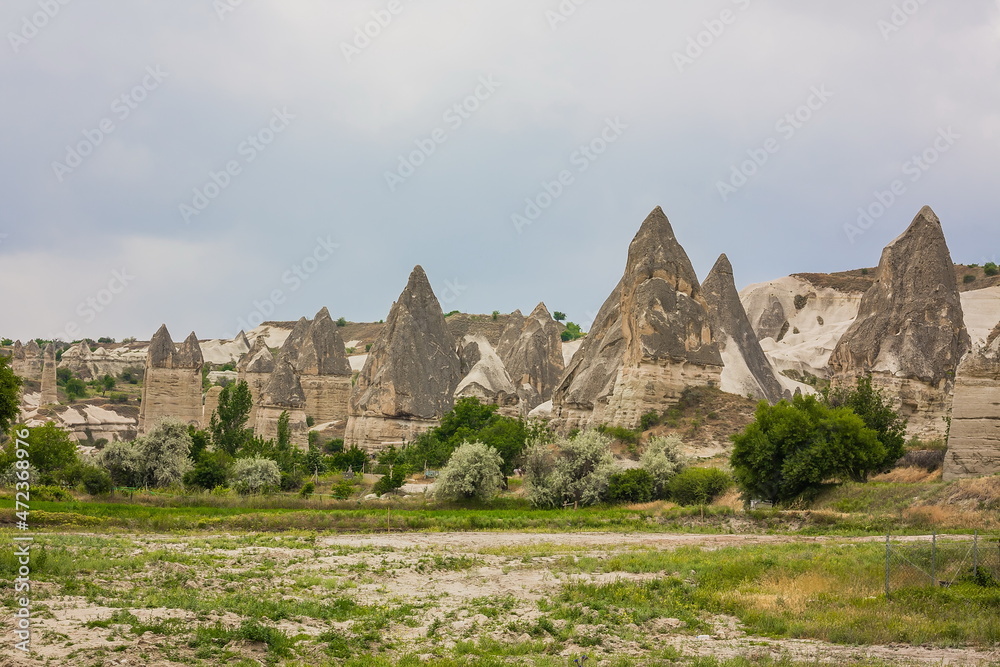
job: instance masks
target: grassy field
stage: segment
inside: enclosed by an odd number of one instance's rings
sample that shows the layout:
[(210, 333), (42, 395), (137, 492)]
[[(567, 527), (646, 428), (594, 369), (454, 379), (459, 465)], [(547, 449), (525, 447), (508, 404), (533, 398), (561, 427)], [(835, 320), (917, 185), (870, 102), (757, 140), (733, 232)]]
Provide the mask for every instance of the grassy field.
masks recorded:
[[(879, 544), (823, 542), (787, 536), (785, 543), (719, 546), (719, 536), (692, 537), (705, 543), (693, 546), (647, 546), (640, 540), (593, 539), (578, 535), (563, 542), (512, 534), (417, 534), (338, 536), (309, 531), (296, 534), (146, 535), (39, 534), (32, 557), (38, 639), (36, 664), (341, 665), (569, 665), (587, 655), (589, 665), (906, 664), (885, 646), (922, 646), (923, 659), (958, 659), (957, 664), (987, 664), (1000, 658), (1000, 589), (961, 583), (948, 589), (904, 589), (888, 601), (881, 594), (883, 552)], [(12, 554), (0, 551), (0, 576), (11, 578), (17, 566)]]

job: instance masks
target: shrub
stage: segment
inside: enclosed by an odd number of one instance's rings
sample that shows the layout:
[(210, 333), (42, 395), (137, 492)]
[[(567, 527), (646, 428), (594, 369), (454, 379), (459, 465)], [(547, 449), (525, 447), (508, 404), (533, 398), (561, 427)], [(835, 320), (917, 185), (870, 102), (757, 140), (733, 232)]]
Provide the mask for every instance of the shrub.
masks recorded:
[(976, 276), (971, 274), (966, 274), (963, 279), (964, 284), (969, 284), (975, 282), (976, 280)]
[(281, 473), (276, 462), (272, 460), (259, 457), (240, 459), (233, 464), (230, 476), (233, 482), (233, 488), (242, 495), (255, 494), (266, 494), (271, 493), (278, 488), (281, 482)]
[(537, 442), (527, 452), (525, 483), (529, 501), (536, 507), (559, 507), (565, 505), (590, 505), (599, 502), (606, 495), (610, 478), (616, 471), (610, 447), (611, 439), (595, 431), (586, 431), (573, 438), (560, 438), (550, 445)]
[(39, 471), (29, 463), (26, 465), (19, 465), (23, 461), (18, 461), (9, 465), (0, 476), (0, 486), (13, 489), (18, 482), (27, 482), (31, 485), (35, 485), (39, 482), (40, 476)]
[(657, 426), (661, 423), (662, 419), (661, 415), (655, 411), (651, 411), (641, 416), (640, 421), (640, 427), (642, 431), (647, 431)]
[(499, 493), (504, 481), (502, 470), (503, 459), (495, 448), (479, 442), (463, 444), (452, 454), (434, 486), (434, 496), (440, 499), (450, 501), (476, 498), (484, 502), (490, 501)]
[(597, 427), (597, 432), (610, 438), (628, 444), (638, 444), (639, 440), (640, 434), (634, 431), (618, 426), (610, 426), (602, 424)]
[(390, 473), (383, 476), (377, 481), (372, 491), (375, 495), (382, 496), (392, 492), (402, 487), (409, 472), (408, 466), (404, 465), (396, 465), (391, 468)]
[(210, 491), (218, 487), (225, 486), (227, 482), (228, 462), (228, 456), (223, 452), (205, 452), (200, 455), (195, 466), (183, 476), (183, 481), (186, 486)]
[(653, 481), (653, 497), (663, 499), (668, 497), (668, 486), (671, 479), (683, 469), (685, 460), (682, 451), (683, 444), (679, 438), (674, 436), (651, 438), (640, 460), (641, 466), (651, 477)]
[(70, 378), (66, 383), (64, 388), (68, 398), (72, 401), (73, 400), (87, 398), (88, 395), (86, 385), (80, 378)]
[(896, 467), (903, 468), (920, 468), (929, 472), (934, 472), (942, 468), (945, 458), (946, 450), (940, 449), (938, 450), (913, 450), (909, 451), (901, 458), (896, 462)]
[(111, 403), (118, 404), (127, 404), (129, 401), (129, 397), (127, 394), (119, 392), (112, 392), (108, 398)]
[(800, 311), (805, 308), (808, 303), (809, 297), (805, 295), (796, 295), (794, 298), (794, 305), (797, 311)]
[(31, 498), (36, 501), (61, 502), (70, 501), (74, 500), (73, 496), (68, 492), (60, 487), (54, 486), (39, 485), (31, 487), (30, 492)]
[(735, 477), (747, 498), (767, 500), (774, 503), (791, 501), (806, 493), (818, 491), (826, 481), (836, 478), (863, 481), (873, 472), (882, 469), (887, 452), (875, 431), (867, 427), (862, 419), (848, 408), (830, 408), (811, 396), (796, 396), (791, 404), (784, 400), (773, 407), (762, 401), (756, 410), (756, 420), (741, 433), (733, 436), (734, 445), (731, 462)]
[(642, 468), (628, 470), (613, 474), (609, 479), (607, 495), (607, 501), (614, 503), (637, 503), (648, 502), (653, 499), (654, 480), (651, 474)]
[(115, 486), (137, 487), (141, 485), (143, 475), (141, 458), (135, 443), (119, 441), (106, 446), (97, 456), (97, 464), (108, 472)]
[(564, 330), (561, 334), (561, 340), (564, 342), (568, 342), (576, 340), (583, 337), (585, 333), (578, 324), (571, 322), (567, 322)]
[(193, 443), (187, 425), (173, 419), (165, 419), (159, 423), (145, 436), (136, 440), (135, 445), (141, 462), (142, 482), (145, 486), (162, 488), (182, 484), (185, 474), (194, 467), (189, 457)]
[(304, 498), (308, 498), (312, 496), (315, 492), (315, 483), (310, 481), (303, 486), (299, 493), (300, 497)]
[(991, 277), (995, 276), (1000, 274), (1000, 267), (994, 262), (988, 262), (983, 265), (983, 269), (986, 276)]
[(109, 473), (103, 469), (95, 466), (89, 466), (82, 472), (82, 483), (87, 493), (93, 496), (104, 495), (111, 493), (113, 486), (113, 482)]
[(347, 318), (341, 317), (337, 319), (336, 323), (337, 327), (346, 327), (348, 323), (346, 319)]
[(669, 486), (670, 499), (681, 505), (690, 505), (709, 504), (717, 497), (733, 486), (733, 478), (723, 471), (715, 468), (688, 468), (671, 479)]
[(348, 499), (355, 492), (355, 486), (347, 480), (341, 480), (332, 486), (331, 493), (336, 499)]

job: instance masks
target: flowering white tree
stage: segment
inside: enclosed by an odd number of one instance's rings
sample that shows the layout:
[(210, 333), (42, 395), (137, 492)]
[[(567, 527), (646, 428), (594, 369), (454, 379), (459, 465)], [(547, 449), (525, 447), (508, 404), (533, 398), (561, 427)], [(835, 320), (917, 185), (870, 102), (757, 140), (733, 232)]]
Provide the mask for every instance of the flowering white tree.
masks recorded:
[(529, 501), (537, 507), (558, 507), (564, 504), (589, 505), (599, 503), (606, 494), (610, 478), (616, 470), (611, 449), (611, 439), (595, 431), (588, 431), (571, 438), (560, 438), (550, 445), (537, 443), (531, 446), (526, 456), (526, 484)]
[(281, 480), (280, 469), (275, 461), (260, 457), (240, 459), (233, 464), (230, 477), (234, 488), (241, 494), (269, 493), (280, 486)]
[(641, 467), (651, 475), (654, 481), (654, 498), (667, 498), (669, 481), (684, 468), (685, 458), (682, 453), (683, 442), (676, 436), (671, 435), (666, 437), (655, 436), (650, 439), (640, 460)]
[(503, 476), (502, 471), (503, 459), (496, 449), (479, 442), (463, 444), (453, 452), (434, 486), (434, 496), (443, 500), (456, 500), (476, 498), (482, 501), (489, 501), (498, 494), (503, 485)]

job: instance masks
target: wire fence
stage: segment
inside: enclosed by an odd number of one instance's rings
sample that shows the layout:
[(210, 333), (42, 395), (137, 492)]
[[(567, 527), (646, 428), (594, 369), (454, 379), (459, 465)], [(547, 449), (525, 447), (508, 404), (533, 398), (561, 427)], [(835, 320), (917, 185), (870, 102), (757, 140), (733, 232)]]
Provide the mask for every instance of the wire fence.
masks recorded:
[(933, 535), (928, 537), (895, 539), (887, 534), (885, 545), (885, 595), (890, 598), (893, 591), (909, 588), (948, 587), (963, 581), (970, 581), (985, 585), (1000, 583), (1000, 536), (982, 536), (977, 533), (973, 536), (943, 536)]

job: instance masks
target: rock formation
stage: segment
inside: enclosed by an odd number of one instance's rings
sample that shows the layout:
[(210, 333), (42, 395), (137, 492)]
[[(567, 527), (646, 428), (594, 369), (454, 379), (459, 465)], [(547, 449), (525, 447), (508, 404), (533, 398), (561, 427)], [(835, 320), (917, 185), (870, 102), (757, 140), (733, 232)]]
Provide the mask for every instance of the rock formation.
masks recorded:
[(959, 478), (992, 475), (1000, 473), (1000, 338), (994, 337), (989, 346), (967, 356), (958, 369), (954, 394), (954, 406), (943, 475), (944, 482)]
[(278, 434), (278, 422), (283, 412), (288, 412), (292, 443), (303, 449), (308, 448), (308, 429), (305, 410), (306, 397), (293, 367), (287, 359), (279, 358), (267, 385), (263, 392), (257, 409), (254, 429), (257, 436), (267, 439), (276, 439)]
[(732, 266), (727, 256), (723, 253), (702, 285), (702, 290), (709, 309), (713, 330), (713, 338), (718, 343), (725, 366), (721, 377), (722, 389), (730, 393), (753, 396), (774, 403), (782, 399), (783, 389), (752, 328), (737, 291)]
[(36, 341), (32, 340), (27, 345), (22, 346), (20, 341), (15, 342), (12, 357), (12, 369), (15, 374), (26, 380), (38, 381), (42, 379), (43, 362), (42, 351)]
[(539, 405), (550, 400), (564, 370), (564, 364), (561, 335), (563, 328), (551, 316), (544, 303), (540, 303), (528, 317), (524, 318), (518, 311), (503, 332), (497, 352), (516, 388), (525, 415)]
[(305, 397), (305, 413), (318, 424), (339, 421), (346, 422), (352, 387), (351, 382), (352, 371), (346, 355), (344, 342), (328, 310), (324, 306), (311, 323), (302, 318), (286, 341), (279, 356), (290, 363), (298, 375)]
[(41, 397), (40, 401), (41, 405), (58, 404), (57, 366), (55, 346), (49, 342), (44, 349), (43, 358), (43, 368), (41, 376)]
[(929, 207), (924, 207), (905, 232), (885, 248), (874, 284), (863, 297), (857, 319), (838, 343), (830, 362), (836, 385), (853, 385), (857, 377), (871, 372), (874, 384), (896, 399), (901, 415), (910, 420), (909, 433), (926, 439), (943, 438), (946, 432), (956, 374), (960, 362), (970, 347), (954, 266), (939, 219)]
[[(210, 425), (213, 413), (217, 411), (221, 394), (223, 389), (222, 386), (215, 385), (209, 388), (205, 395), (201, 423), (201, 428), (207, 430)], [(248, 421), (249, 424), (253, 424), (253, 422)]]
[(63, 353), (59, 366), (61, 368), (67, 368), (76, 376), (85, 381), (95, 380), (95, 377), (86, 361), (91, 358), (92, 354), (88, 340), (84, 339)]
[(257, 407), (275, 369), (275, 360), (266, 344), (264, 337), (258, 337), (253, 347), (240, 361), (237, 366), (238, 380), (247, 382), (253, 400), (251, 412), (248, 423), (252, 425), (256, 423)]
[(346, 442), (368, 449), (380, 449), (392, 444), (411, 440), (421, 433), (437, 425), (441, 416), (453, 406), (453, 396), (460, 379), (461, 366), (452, 337), (447, 328), (441, 307), (422, 268), (418, 266), (413, 270), (406, 287), (390, 311), (383, 329), (373, 344), (366, 362), (357, 379), (350, 403), (350, 417), (347, 427)]
[(139, 432), (143, 435), (154, 427), (157, 422), (165, 418), (174, 418), (186, 424), (200, 425), (203, 414), (202, 387), (202, 373), (203, 359), (198, 339), (193, 332), (177, 349), (167, 329), (164, 324), (151, 339), (147, 354), (139, 420)]
[(563, 431), (596, 426), (605, 423), (632, 428), (638, 426), (641, 416), (650, 411), (660, 411), (688, 386), (719, 386), (723, 364), (718, 345), (713, 342), (708, 307), (690, 260), (676, 239), (669, 221), (661, 209), (657, 207), (646, 219), (630, 246), (625, 275), (599, 311), (590, 333), (570, 363), (554, 394), (553, 411), (556, 427)]
[(509, 414), (521, 414), (517, 408), (519, 400), (516, 388), (496, 351), (485, 337), (469, 335), (462, 341), (460, 352), (462, 378), (455, 391), (455, 398), (474, 397), (486, 404), (494, 404), (500, 406), (503, 412)]

